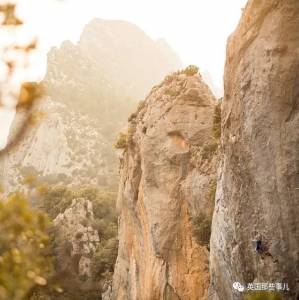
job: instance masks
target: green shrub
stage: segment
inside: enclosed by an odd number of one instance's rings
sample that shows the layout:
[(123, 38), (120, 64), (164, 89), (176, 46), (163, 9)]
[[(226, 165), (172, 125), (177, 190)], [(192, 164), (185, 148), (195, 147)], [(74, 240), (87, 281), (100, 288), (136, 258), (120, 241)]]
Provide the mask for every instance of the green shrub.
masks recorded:
[(64, 186), (48, 186), (47, 188), (42, 191), (44, 192), (40, 194), (42, 198), (41, 209), (47, 213), (50, 217), (51, 219), (55, 219), (55, 218), (58, 214), (63, 212), (71, 205), (72, 201), (74, 198), (74, 193), (68, 188)]
[(91, 186), (85, 186), (77, 188), (75, 187), (57, 186), (49, 186), (43, 190), (41, 202), (41, 209), (47, 213), (54, 220), (58, 214), (64, 212), (71, 204), (73, 199), (79, 198), (83, 198), (92, 202), (93, 206), (94, 215), (94, 219), (100, 219), (104, 218), (113, 222), (117, 222), (117, 219), (115, 211), (115, 202), (117, 194), (116, 189), (112, 188), (99, 188)]
[(24, 177), (22, 183), (25, 185), (27, 185), (31, 187), (34, 186), (35, 183), (37, 179), (34, 175), (28, 175)]
[(244, 296), (244, 300), (283, 300), (282, 295), (277, 292), (263, 291), (259, 291), (261, 292), (247, 292)]
[(219, 139), (221, 136), (221, 100), (215, 107), (213, 119), (213, 134), (216, 139)]
[(214, 202), (216, 193), (217, 184), (216, 180), (212, 180), (211, 184), (210, 182), (209, 193), (209, 198), (211, 202)]
[(118, 149), (125, 149), (127, 145), (127, 134), (121, 132), (119, 135), (117, 140), (115, 144), (114, 145), (115, 148)]
[(192, 221), (193, 229), (193, 233), (197, 241), (200, 245), (207, 246), (208, 248), (210, 240), (211, 232), (212, 217), (207, 215), (204, 213), (200, 212), (199, 214), (193, 217)]
[(93, 258), (92, 265), (92, 269), (93, 277), (98, 279), (99, 280), (104, 280), (111, 279), (113, 273), (118, 251), (118, 240), (114, 237), (108, 240), (98, 248)]
[(218, 148), (218, 143), (209, 143), (211, 144), (207, 144), (203, 146), (202, 151), (202, 158), (205, 159), (210, 159), (216, 152)]
[[(78, 275), (78, 261), (81, 257), (71, 256), (72, 246), (65, 238), (58, 228), (54, 226), (51, 230), (51, 246), (48, 255), (54, 257), (55, 271), (55, 284), (59, 285), (64, 292), (59, 294), (52, 289), (39, 291), (39, 297), (45, 296), (49, 296), (56, 300), (83, 299), (97, 300), (101, 293), (102, 285), (106, 279), (111, 279), (118, 249), (117, 236), (117, 219), (115, 206), (116, 194), (116, 190), (108, 188), (98, 188), (91, 186), (76, 187), (48, 186), (42, 195), (43, 208), (53, 219), (71, 205), (73, 199), (79, 198), (83, 198), (92, 202), (94, 218), (91, 223), (88, 217), (82, 221), (84, 226), (88, 225), (97, 230), (100, 238), (100, 242), (95, 253), (91, 255), (92, 261), (92, 278), (83, 278)], [(79, 232), (76, 237), (78, 240), (82, 237)]]
[(15, 194), (10, 196), (7, 200), (0, 199), (0, 292), (0, 299), (5, 300), (22, 300), (29, 296), (31, 291), (38, 285), (42, 286), (47, 285), (47, 277), (51, 271), (51, 261), (44, 253), (49, 240), (47, 232), (49, 221), (44, 214), (32, 210), (27, 203), (26, 199), (21, 194)]
[(192, 76), (198, 74), (199, 70), (199, 68), (197, 66), (193, 65), (189, 65), (189, 66), (184, 69), (186, 70), (183, 70), (183, 74), (184, 73), (188, 76)]

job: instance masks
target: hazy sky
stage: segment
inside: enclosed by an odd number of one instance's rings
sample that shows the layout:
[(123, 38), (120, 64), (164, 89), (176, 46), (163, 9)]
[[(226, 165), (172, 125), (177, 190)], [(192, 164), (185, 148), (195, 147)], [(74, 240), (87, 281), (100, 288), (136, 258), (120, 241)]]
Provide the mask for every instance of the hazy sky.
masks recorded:
[[(245, 6), (246, 0), (163, 0), (18, 0), (18, 13), (25, 20), (26, 26), (23, 30), (29, 36), (37, 35), (39, 39), (39, 53), (33, 60), (35, 67), (28, 80), (41, 79), (46, 68), (46, 54), (51, 46), (58, 46), (62, 41), (68, 39), (76, 43), (85, 24), (95, 17), (106, 19), (118, 19), (133, 22), (154, 39), (165, 38), (170, 45), (178, 54), (185, 65), (192, 64), (198, 65), (201, 70), (208, 70), (217, 86), (222, 86), (222, 80), (225, 57), (226, 40), (228, 36), (235, 28), (241, 15), (241, 8)], [(7, 133), (7, 127), (2, 123), (7, 123), (7, 116), (0, 112), (0, 145)]]
[(154, 39), (165, 38), (168, 42), (180, 56), (185, 64), (198, 64), (201, 70), (206, 69), (211, 73), (213, 78), (218, 85), (222, 85), (222, 77), (225, 53), (226, 39), (236, 26), (241, 14), (241, 8), (246, 4), (245, 0), (157, 0), (30, 0), (20, 0), (19, 13), (26, 18), (29, 31), (38, 33), (40, 40), (43, 57), (51, 45), (59, 45), (63, 40), (69, 39), (76, 43), (85, 24), (95, 17), (107, 19), (118, 19), (130, 21), (136, 24)]

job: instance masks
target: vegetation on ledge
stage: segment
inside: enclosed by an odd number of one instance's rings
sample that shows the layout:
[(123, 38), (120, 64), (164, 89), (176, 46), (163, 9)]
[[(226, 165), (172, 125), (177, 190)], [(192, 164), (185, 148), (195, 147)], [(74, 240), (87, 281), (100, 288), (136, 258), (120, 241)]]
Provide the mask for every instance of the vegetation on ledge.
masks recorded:
[(221, 135), (221, 101), (219, 101), (219, 102), (215, 107), (213, 121), (213, 132), (214, 136), (216, 139), (220, 139)]
[(204, 213), (201, 212), (192, 218), (193, 232), (193, 234), (199, 244), (205, 246), (209, 248), (209, 247), (211, 232), (212, 217), (209, 216)]
[(119, 135), (117, 140), (115, 144), (114, 145), (115, 148), (118, 149), (125, 149), (127, 145), (127, 134), (121, 132)]

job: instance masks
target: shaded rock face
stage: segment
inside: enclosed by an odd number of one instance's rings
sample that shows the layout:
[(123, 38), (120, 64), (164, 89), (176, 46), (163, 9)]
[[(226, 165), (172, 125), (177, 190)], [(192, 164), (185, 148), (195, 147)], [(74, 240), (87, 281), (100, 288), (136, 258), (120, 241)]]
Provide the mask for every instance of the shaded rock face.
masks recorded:
[[(221, 166), (219, 171), (211, 240), (211, 276), (210, 299), (243, 299), (241, 294), (232, 289), (233, 282), (237, 281), (243, 284), (254, 282), (284, 282), (289, 284), (290, 292), (284, 295), (283, 299), (297, 299), (299, 291), (299, 224), (298, 220), (299, 210), (299, 137), (298, 133), (299, 123), (299, 30), (299, 2), (295, 0), (264, 1), (252, 0), (247, 5), (238, 28), (229, 40), (225, 74), (225, 94), (222, 113), (222, 145)], [(256, 241), (260, 241), (263, 248), (256, 251)]]
[[(131, 116), (128, 129), (127, 142), (121, 161), (121, 177), (117, 207), (120, 215), (119, 234), (119, 249), (113, 282), (112, 299), (206, 299), (209, 278), (208, 269), (208, 250), (197, 242), (193, 233), (192, 218), (200, 212), (211, 214), (213, 209), (213, 201), (209, 194), (209, 188), (215, 179), (215, 168), (217, 145), (212, 133), (215, 99), (198, 74), (187, 76), (183, 71), (167, 77), (162, 84), (154, 88), (144, 102), (141, 102), (136, 113)], [(206, 146), (215, 145), (214, 152), (206, 153)]]
[[(36, 187), (49, 184), (89, 184), (103, 186), (116, 184), (117, 179), (116, 174), (116, 155), (111, 152), (111, 145), (101, 133), (96, 119), (91, 118), (74, 111), (70, 110), (63, 104), (55, 102), (48, 98), (43, 100), (37, 106), (33, 114), (40, 117), (37, 121), (29, 127), (24, 138), (18, 144), (17, 148), (7, 154), (3, 162), (3, 186), (6, 191), (20, 190), (28, 180), (33, 181), (28, 184), (32, 187)], [(24, 115), (22, 113), (18, 113), (11, 129), (11, 137), (13, 136)]]
[(92, 267), (91, 260), (92, 256), (100, 242), (98, 232), (89, 225), (93, 220), (93, 208), (91, 202), (82, 198), (74, 199), (71, 205), (64, 213), (60, 213), (54, 220), (54, 224), (65, 241), (69, 242), (71, 246), (71, 257), (78, 257), (77, 264), (78, 275), (90, 277), (92, 276)]

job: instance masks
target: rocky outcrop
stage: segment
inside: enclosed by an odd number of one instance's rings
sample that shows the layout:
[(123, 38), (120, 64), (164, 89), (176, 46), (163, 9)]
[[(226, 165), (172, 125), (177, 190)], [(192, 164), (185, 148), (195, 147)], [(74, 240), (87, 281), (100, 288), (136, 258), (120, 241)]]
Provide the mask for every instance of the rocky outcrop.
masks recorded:
[[(5, 191), (21, 190), (25, 186), (32, 188), (46, 185), (67, 184), (79, 185), (85, 184), (103, 186), (116, 184), (117, 179), (116, 174), (116, 155), (111, 150), (111, 145), (101, 133), (97, 120), (69, 109), (64, 104), (52, 101), (48, 98), (42, 100), (33, 113), (35, 120), (29, 127), (23, 140), (21, 140), (16, 149), (10, 152), (4, 157), (3, 166), (3, 173), (2, 180)], [(13, 137), (18, 125), (21, 121), (24, 113), (20, 112), (17, 115), (11, 130), (11, 138)]]
[(125, 147), (121, 162), (121, 177), (117, 207), (120, 215), (119, 228), (119, 249), (113, 282), (112, 299), (144, 300), (155, 299), (206, 299), (209, 279), (208, 268), (208, 250), (196, 237), (192, 221), (200, 214), (211, 216), (213, 208), (213, 197), (210, 192), (215, 180), (215, 169), (217, 146), (217, 141), (213, 136), (213, 117), (216, 102), (208, 87), (194, 69), (190, 67), (183, 72), (179, 72), (167, 77), (159, 86), (154, 87), (145, 101), (140, 103), (137, 112), (130, 117)]
[[(60, 238), (69, 243), (71, 251), (70, 252), (70, 258), (77, 257), (76, 261), (77, 263), (76, 268), (79, 276), (92, 277), (92, 263), (91, 259), (99, 244), (100, 240), (97, 230), (96, 230), (90, 225), (94, 219), (92, 203), (88, 200), (81, 198), (77, 199), (74, 199), (70, 207), (58, 215), (54, 220), (54, 224), (58, 231)], [(58, 268), (63, 269), (61, 265)]]
[(210, 299), (243, 299), (241, 293), (233, 290), (233, 282), (239, 282), (243, 284), (254, 283), (288, 283), (290, 291), (282, 294), (284, 299), (299, 299), (299, 225), (298, 221), (299, 209), (298, 195), (299, 191), (299, 100), (299, 2), (295, 0), (279, 0), (267, 1), (251, 0), (247, 5), (238, 28), (229, 40), (225, 74), (225, 93), (222, 114), (222, 144), (221, 165), (218, 177), (215, 210), (213, 220), (211, 243), (211, 278)]

